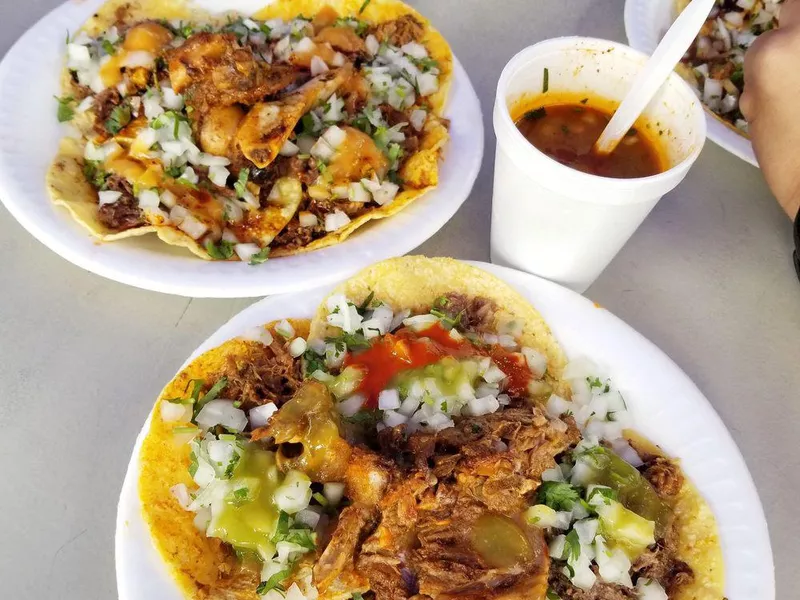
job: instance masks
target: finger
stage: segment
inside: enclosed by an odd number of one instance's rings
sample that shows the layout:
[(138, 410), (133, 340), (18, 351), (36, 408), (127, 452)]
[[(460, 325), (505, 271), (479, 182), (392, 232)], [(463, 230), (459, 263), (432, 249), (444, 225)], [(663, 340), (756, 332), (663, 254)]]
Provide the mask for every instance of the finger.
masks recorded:
[(787, 0), (780, 5), (779, 20), (779, 26), (782, 27), (800, 25), (800, 0)]

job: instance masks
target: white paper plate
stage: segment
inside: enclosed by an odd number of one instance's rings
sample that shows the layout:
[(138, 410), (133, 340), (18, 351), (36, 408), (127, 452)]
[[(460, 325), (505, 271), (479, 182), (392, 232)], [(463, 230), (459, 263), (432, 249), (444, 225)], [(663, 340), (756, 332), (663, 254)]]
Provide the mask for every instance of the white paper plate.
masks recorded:
[[(635, 49), (651, 55), (674, 20), (674, 0), (626, 0), (624, 11), (624, 23), (629, 45)], [(731, 153), (757, 167), (758, 165), (750, 140), (725, 126), (706, 109), (707, 127), (707, 137)]]
[[(299, 290), (343, 279), (371, 263), (407, 253), (436, 233), (455, 213), (471, 191), (481, 165), (484, 143), (481, 108), (467, 74), (456, 59), (454, 79), (446, 114), (451, 121), (451, 140), (445, 149), (438, 188), (390, 218), (368, 224), (342, 244), (309, 253), (272, 260), (255, 268), (241, 262), (206, 262), (183, 250), (171, 247), (151, 235), (100, 244), (62, 208), (53, 206), (45, 189), (45, 173), (67, 128), (57, 123), (54, 95), (58, 95), (66, 31), (73, 32), (100, 6), (103, 0), (72, 1), (53, 10), (24, 34), (0, 64), (0, 198), (14, 217), (34, 236), (58, 254), (81, 267), (110, 279), (150, 290), (195, 297), (253, 297)], [(248, 8), (268, 4), (268, 0), (215, 1), (216, 6)]]
[[(663, 448), (669, 455), (680, 458), (684, 470), (709, 502), (718, 520), (726, 569), (726, 596), (732, 599), (775, 600), (774, 571), (766, 521), (754, 484), (737, 447), (712, 407), (688, 377), (659, 349), (612, 314), (573, 292), (537, 277), (483, 263), (475, 263), (514, 286), (540, 310), (570, 357), (587, 355), (607, 369), (624, 395), (633, 415), (636, 429)], [(148, 427), (146, 423), (136, 442), (119, 499), (116, 536), (116, 569), (120, 600), (180, 600), (181, 596), (153, 546), (142, 518), (137, 486), (139, 473), (138, 457), (142, 439)], [(327, 288), (265, 299), (251, 306), (229, 321), (199, 347), (183, 366), (199, 355), (254, 326), (285, 317), (309, 317), (327, 292)]]

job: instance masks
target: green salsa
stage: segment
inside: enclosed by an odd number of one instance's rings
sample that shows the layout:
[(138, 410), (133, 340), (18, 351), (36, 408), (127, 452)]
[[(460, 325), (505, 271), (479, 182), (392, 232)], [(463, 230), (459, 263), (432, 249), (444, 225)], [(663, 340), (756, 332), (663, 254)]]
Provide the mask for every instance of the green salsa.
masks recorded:
[(276, 528), (279, 512), (273, 500), (274, 492), (280, 485), (283, 479), (278, 470), (273, 452), (261, 450), (252, 445), (247, 446), (229, 481), (232, 491), (223, 499), (223, 508), (211, 524), (209, 535), (217, 537), (239, 549), (252, 550), (262, 556), (273, 556), (275, 548), (271, 540)]

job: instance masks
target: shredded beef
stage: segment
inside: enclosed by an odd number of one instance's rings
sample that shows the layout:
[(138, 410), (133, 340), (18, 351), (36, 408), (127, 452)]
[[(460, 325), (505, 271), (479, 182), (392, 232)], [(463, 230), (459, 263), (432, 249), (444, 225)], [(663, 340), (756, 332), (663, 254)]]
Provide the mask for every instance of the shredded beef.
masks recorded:
[(370, 507), (360, 504), (354, 504), (343, 509), (339, 515), (337, 525), (329, 542), (313, 567), (314, 582), (321, 587), (326, 587), (334, 581), (345, 568), (353, 566), (353, 560), (365, 537), (373, 531), (377, 522), (379, 514), (375, 507)]
[(251, 168), (251, 180), (263, 187), (261, 191), (268, 195), (274, 183), (279, 179), (285, 177), (292, 177), (296, 178), (306, 185), (311, 185), (316, 182), (319, 175), (315, 160), (309, 159), (302, 159), (296, 156), (290, 157), (280, 156), (266, 168)]
[(337, 210), (340, 210), (352, 218), (361, 214), (366, 210), (364, 203), (327, 199), (329, 200), (310, 199), (307, 210), (311, 212), (317, 216), (322, 224), (324, 221), (324, 216)]
[(107, 188), (112, 191), (117, 191), (122, 194), (115, 202), (104, 204), (98, 207), (98, 218), (108, 228), (115, 231), (122, 231), (146, 224), (144, 216), (133, 193), (132, 185), (123, 177), (116, 175), (112, 175), (106, 181)]
[(274, 249), (278, 247), (289, 250), (305, 247), (318, 237), (322, 237), (325, 234), (324, 227), (320, 226), (310, 227), (304, 227), (300, 225), (299, 221), (294, 220), (289, 222), (285, 228), (275, 237), (271, 245)]
[(303, 378), (301, 361), (293, 358), (281, 340), (276, 338), (268, 347), (260, 347), (251, 349), (246, 357), (230, 357), (222, 374), (229, 380), (225, 390), (226, 398), (242, 402), (242, 409), (247, 410), (272, 401), (279, 407), (290, 399), (301, 386)]
[(550, 568), (549, 587), (563, 600), (636, 600), (637, 596), (634, 590), (620, 585), (605, 583), (598, 580), (589, 590), (583, 590), (574, 586), (560, 570), (563, 565), (553, 561)]
[(453, 319), (458, 319), (458, 328), (468, 331), (479, 332), (491, 331), (494, 324), (494, 314), (497, 309), (496, 304), (491, 300), (481, 297), (467, 298), (464, 294), (454, 293), (445, 294), (446, 303), (442, 306), (437, 307)]
[(680, 587), (693, 581), (694, 576), (691, 568), (687, 563), (675, 558), (675, 549), (670, 547), (670, 543), (660, 540), (658, 544), (646, 551), (637, 558), (633, 565), (633, 571), (641, 576), (656, 580), (661, 584), (670, 595), (676, 592)]
[(410, 118), (404, 113), (387, 104), (379, 106), (386, 118), (387, 122), (390, 126), (394, 126), (400, 123), (406, 123), (408, 126), (402, 129), (405, 139), (401, 144), (405, 157), (417, 152), (420, 146), (419, 133), (410, 124)]
[(97, 133), (105, 135), (107, 132), (105, 128), (105, 123), (114, 109), (122, 103), (122, 97), (115, 87), (111, 87), (104, 90), (95, 96), (95, 100), (93, 105), (93, 109), (96, 117), (94, 128)]
[(381, 42), (386, 42), (394, 46), (400, 47), (408, 43), (415, 42), (419, 42), (423, 37), (425, 33), (423, 24), (412, 15), (404, 15), (396, 19), (382, 23), (374, 27), (372, 31), (373, 35)]
[(655, 457), (643, 465), (643, 475), (653, 486), (658, 495), (662, 497), (672, 497), (677, 495), (683, 486), (684, 478), (678, 465), (670, 460), (662, 457)]

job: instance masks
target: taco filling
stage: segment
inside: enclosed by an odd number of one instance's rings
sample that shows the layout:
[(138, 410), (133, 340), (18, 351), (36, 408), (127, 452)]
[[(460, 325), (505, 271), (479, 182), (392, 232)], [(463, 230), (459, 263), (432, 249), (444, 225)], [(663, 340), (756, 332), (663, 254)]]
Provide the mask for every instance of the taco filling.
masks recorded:
[[(65, 92), (58, 102), (58, 120), (73, 122), (81, 132), (80, 140), (66, 139), (49, 175), (50, 193), (94, 233), (107, 240), (154, 231), (167, 242), (186, 246), (203, 258), (263, 263), (268, 257), (333, 244), (367, 220), (392, 214), (436, 183), (436, 163), (448, 132), (441, 114), (451, 69), (449, 51), (441, 38), (409, 8), (394, 18), (383, 17), (386, 8), (404, 4), (378, 0), (367, 10), (352, 15), (321, 2), (316, 13), (285, 16), (289, 2), (271, 4), (263, 18), (234, 15), (199, 19), (195, 10), (188, 19), (157, 18), (131, 4), (110, 5), (80, 32), (68, 38)], [(81, 170), (85, 181), (70, 180)]]
[[(716, 116), (740, 133), (747, 134), (748, 126), (739, 109), (739, 99), (744, 88), (744, 56), (747, 49), (761, 33), (777, 27), (782, 0), (717, 0), (699, 34), (682, 60), (679, 71), (694, 87), (706, 107)], [(677, 4), (679, 11), (689, 2), (680, 0)]]
[[(622, 394), (596, 364), (582, 357), (560, 367), (558, 350), (546, 329), (531, 335), (535, 311), (520, 304), (499, 282), (484, 295), (472, 295), (462, 285), (431, 299), (427, 289), (413, 303), (396, 303), (411, 287), (392, 295), (366, 289), (370, 275), (335, 290), (324, 302), (310, 327), (281, 322), (245, 341), (232, 341), (193, 367), (209, 375), (198, 385), (191, 367), (162, 393), (159, 410), (184, 411), (169, 426), (186, 453), (161, 500), (175, 518), (192, 522), (193, 535), (223, 544), (225, 560), (215, 559), (215, 576), (201, 582), (193, 563), (169, 558), (178, 571), (191, 577), (190, 597), (224, 598), (234, 588), (245, 598), (353, 598), (433, 600), (455, 599), (672, 600), (722, 598), (722, 563), (714, 518), (677, 464), (630, 430), (632, 418)], [(401, 274), (415, 259), (390, 260), (385, 267)], [(152, 518), (150, 527), (162, 548), (167, 545)], [(469, 267), (456, 275), (475, 277), (475, 289), (483, 286)], [(187, 390), (177, 400), (167, 397), (175, 387)], [(152, 440), (152, 431), (143, 448), (143, 464)]]

